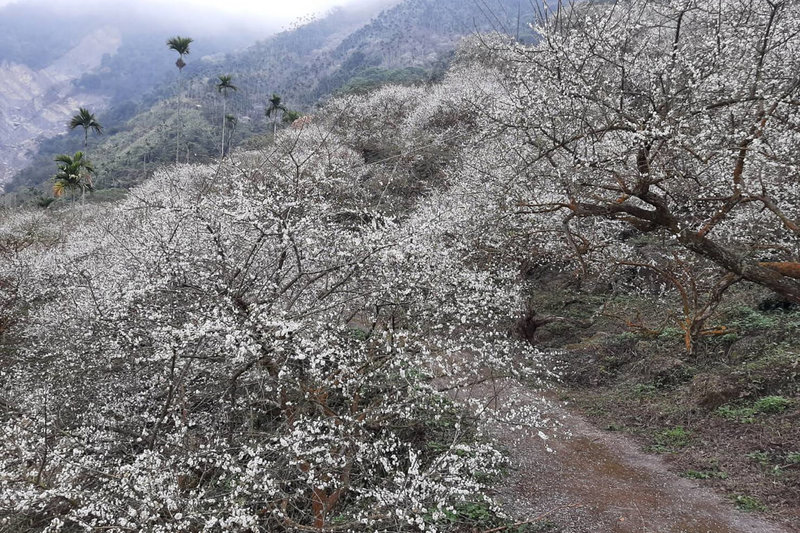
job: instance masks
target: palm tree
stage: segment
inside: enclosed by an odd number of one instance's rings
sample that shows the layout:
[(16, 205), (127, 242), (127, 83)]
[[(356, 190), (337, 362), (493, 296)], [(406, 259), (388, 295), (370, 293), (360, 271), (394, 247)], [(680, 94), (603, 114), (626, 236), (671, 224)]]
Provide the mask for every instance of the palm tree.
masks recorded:
[(269, 99), (270, 105), (266, 108), (265, 112), (267, 119), (274, 115), (273, 122), (273, 136), (275, 136), (277, 131), (277, 126), (279, 113), (285, 113), (289, 110), (283, 105), (282, 106), (281, 97), (277, 94), (273, 93), (272, 98)]
[(179, 70), (179, 96), (178, 119), (179, 125), (176, 137), (176, 165), (179, 161), (180, 137), (183, 124), (181, 116), (182, 88), (183, 83), (181, 75), (182, 71), (186, 64), (183, 58), (190, 53), (190, 45), (194, 40), (188, 37), (175, 36), (166, 41), (167, 47), (171, 50), (176, 51), (179, 55), (176, 65)]
[(227, 113), (226, 115), (227, 93), (231, 90), (236, 91), (237, 87), (231, 83), (232, 77), (231, 75), (220, 75), (218, 78), (219, 82), (216, 86), (218, 92), (222, 94), (223, 98), (222, 130), (221, 159), (224, 158), (225, 152), (225, 133)]
[(297, 120), (302, 117), (301, 113), (299, 111), (288, 109), (284, 114), (282, 118), (283, 123), (291, 125)]
[(76, 189), (80, 189), (82, 193), (81, 197), (82, 201), (85, 194), (86, 190), (93, 190), (93, 186), (91, 176), (95, 171), (94, 167), (85, 157), (84, 152), (79, 151), (73, 156), (62, 154), (56, 156), (55, 160), (58, 164), (58, 171), (53, 178), (54, 183), (53, 188), (54, 196), (61, 197), (67, 189), (71, 191), (73, 202), (75, 197), (74, 194)]
[(83, 127), (85, 135), (84, 140), (84, 150), (87, 146), (88, 140), (88, 133), (90, 129), (94, 131), (95, 134), (100, 135), (102, 134), (102, 126), (96, 119), (94, 115), (87, 108), (80, 107), (79, 112), (72, 117), (68, 125), (69, 129), (73, 130), (78, 127)]
[(193, 38), (177, 36), (168, 39), (166, 43), (169, 49), (173, 50), (179, 53), (179, 58), (176, 62), (176, 66), (179, 68), (179, 72), (182, 72), (182, 69), (187, 65), (183, 59), (184, 55), (189, 55), (190, 51), (190, 45), (193, 41)]

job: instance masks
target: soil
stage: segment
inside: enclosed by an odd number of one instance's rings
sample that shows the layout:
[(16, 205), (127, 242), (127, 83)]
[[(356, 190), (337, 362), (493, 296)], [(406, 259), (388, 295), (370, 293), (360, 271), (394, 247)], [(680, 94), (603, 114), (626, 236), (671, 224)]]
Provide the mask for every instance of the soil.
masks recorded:
[(494, 441), (507, 449), (512, 468), (495, 495), (513, 521), (547, 526), (547, 531), (576, 532), (777, 533), (800, 531), (800, 525), (780, 524), (764, 516), (737, 510), (731, 502), (696, 480), (683, 478), (672, 472), (663, 456), (645, 452), (639, 443), (626, 434), (598, 429), (571, 406), (556, 399), (557, 392), (537, 392), (513, 380), (508, 379), (459, 390), (455, 395), (480, 400), (498, 415), (509, 405), (533, 407), (551, 422), (540, 431), (534, 427), (519, 429), (505, 422), (490, 421), (488, 429)]

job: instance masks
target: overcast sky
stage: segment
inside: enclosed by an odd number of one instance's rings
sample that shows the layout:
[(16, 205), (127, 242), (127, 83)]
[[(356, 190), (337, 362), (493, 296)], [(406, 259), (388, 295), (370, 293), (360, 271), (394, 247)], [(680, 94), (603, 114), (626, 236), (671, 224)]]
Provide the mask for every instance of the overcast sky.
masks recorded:
[[(203, 7), (222, 11), (247, 18), (268, 19), (272, 22), (287, 23), (313, 13), (323, 13), (332, 7), (361, 3), (371, 3), (378, 0), (173, 0), (167, 3), (163, 0), (134, 0), (136, 4), (160, 6), (168, 5), (172, 7), (182, 5)], [(51, 5), (60, 6), (67, 4), (71, 6), (91, 5), (98, 3), (98, 0), (51, 0)], [(0, 7), (13, 3), (25, 3), (33, 0), (0, 0)], [(103, 0), (104, 5), (113, 4), (114, 0)]]
[[(324, 12), (336, 5), (343, 5), (353, 3), (353, 0), (182, 0), (184, 3), (211, 8), (223, 10), (233, 14), (239, 14), (247, 16), (270, 17), (275, 19), (290, 20), (312, 13)], [(140, 0), (144, 2), (158, 3), (164, 0)]]

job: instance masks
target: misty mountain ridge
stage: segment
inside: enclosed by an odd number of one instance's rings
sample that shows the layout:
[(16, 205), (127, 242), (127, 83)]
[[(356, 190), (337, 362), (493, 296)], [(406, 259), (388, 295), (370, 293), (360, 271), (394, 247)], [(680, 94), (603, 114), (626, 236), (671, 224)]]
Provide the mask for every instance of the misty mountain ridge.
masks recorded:
[[(176, 56), (164, 46), (165, 36), (189, 35), (194, 39), (183, 75), (188, 80), (186, 94), (193, 103), (190, 107), (187, 157), (209, 158), (218, 155), (219, 96), (213, 87), (218, 74), (230, 74), (239, 90), (230, 94), (228, 110), (241, 120), (237, 132), (238, 142), (270, 130), (263, 115), (267, 100), (276, 92), (290, 108), (308, 112), (320, 99), (337, 92), (367, 89), (385, 83), (421, 83), (445, 69), (448, 57), (462, 37), (471, 33), (502, 30), (523, 38), (531, 36), (528, 24), (535, 16), (530, 2), (523, 0), (492, 0), (488, 2), (453, 0), (371, 0), (329, 12), (267, 38), (234, 30), (208, 33), (201, 31), (203, 16), (170, 10), (154, 21), (132, 16), (129, 27), (114, 26), (119, 17), (102, 9), (89, 19), (98, 29), (76, 41), (73, 34), (66, 54), (27, 55), (25, 46), (0, 53), (8, 77), (18, 80), (14, 98), (0, 96), (0, 147), (11, 155), (0, 170), (0, 185), (6, 183), (9, 190), (41, 185), (49, 179), (54, 154), (79, 150), (78, 134), (64, 135), (66, 122), (79, 106), (91, 108), (106, 129), (106, 135), (93, 142), (92, 156), (104, 182), (123, 185), (141, 180), (137, 173), (149, 163), (174, 161), (174, 133), (167, 126), (177, 124), (173, 106), (165, 103), (176, 95), (177, 81)], [(35, 19), (45, 14), (39, 4), (12, 4), (0, 12), (11, 11), (17, 21), (23, 21), (25, 10)], [(29, 25), (18, 23), (10, 32), (30, 39)], [(38, 72), (58, 72), (58, 82)], [(19, 64), (13, 59), (29, 61), (34, 67)], [(63, 24), (69, 20), (57, 19), (50, 24)], [(162, 108), (162, 115), (152, 112)]]

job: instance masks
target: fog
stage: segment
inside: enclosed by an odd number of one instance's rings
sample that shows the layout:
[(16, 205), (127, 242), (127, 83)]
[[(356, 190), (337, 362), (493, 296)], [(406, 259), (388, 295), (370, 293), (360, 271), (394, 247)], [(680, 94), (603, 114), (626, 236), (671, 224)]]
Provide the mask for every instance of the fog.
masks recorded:
[[(123, 0), (112, 2), (103, 0), (0, 0), (0, 17), (4, 15), (3, 7), (28, 7), (46, 11), (54, 16), (87, 12), (91, 15), (123, 21), (144, 18), (151, 20), (154, 26), (169, 25), (177, 32), (199, 30), (210, 32), (226, 32), (238, 28), (249, 31), (272, 32), (290, 27), (314, 16), (321, 15), (338, 6), (354, 9), (364, 9), (377, 11), (382, 7), (399, 2), (401, 0), (292, 0), (288, 2), (284, 0), (174, 0), (168, 3), (158, 0)], [(176, 21), (180, 21), (184, 27), (175, 27)]]

